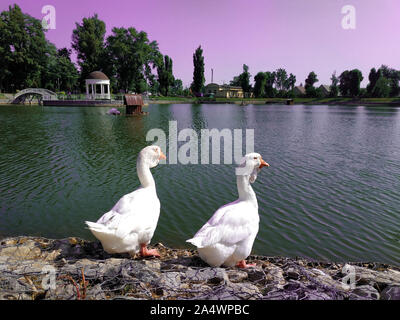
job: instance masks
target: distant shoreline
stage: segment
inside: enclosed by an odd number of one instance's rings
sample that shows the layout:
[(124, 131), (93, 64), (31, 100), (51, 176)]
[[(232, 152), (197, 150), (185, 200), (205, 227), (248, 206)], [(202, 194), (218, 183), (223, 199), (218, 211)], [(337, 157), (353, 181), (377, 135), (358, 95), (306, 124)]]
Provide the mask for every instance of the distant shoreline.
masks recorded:
[(250, 98), (242, 99), (238, 99), (218, 98), (214, 100), (189, 98), (185, 99), (159, 99), (149, 100), (149, 104), (177, 104), (181, 103), (204, 104), (230, 104), (247, 105), (252, 104), (256, 105), (277, 104), (287, 105), (287, 100), (293, 100), (293, 105), (346, 105), (350, 106), (367, 105), (372, 105), (376, 106), (381, 105), (400, 106), (400, 97), (394, 98), (361, 98), (357, 99), (347, 98), (295, 98), (291, 99), (287, 98), (261, 98), (254, 99)]
[[(243, 105), (243, 106), (252, 104), (255, 105), (281, 104), (286, 105), (288, 100), (293, 100), (293, 105), (327, 105), (360, 106), (391, 106), (395, 107), (400, 106), (400, 97), (390, 98), (360, 98), (356, 99), (350, 98), (295, 98), (291, 99), (287, 98), (256, 98), (258, 99), (250, 98), (241, 99), (235, 98), (217, 98), (212, 100), (207, 98), (182, 98), (166, 97), (168, 98), (152, 99), (148, 99), (148, 104), (230, 104)], [(4, 99), (0, 99), (0, 105), (10, 105), (9, 100)], [(27, 103), (23, 105), (38, 105), (36, 102), (31, 104)], [(112, 106), (123, 107), (123, 105), (112, 104)], [(111, 106), (107, 104), (98, 106)]]

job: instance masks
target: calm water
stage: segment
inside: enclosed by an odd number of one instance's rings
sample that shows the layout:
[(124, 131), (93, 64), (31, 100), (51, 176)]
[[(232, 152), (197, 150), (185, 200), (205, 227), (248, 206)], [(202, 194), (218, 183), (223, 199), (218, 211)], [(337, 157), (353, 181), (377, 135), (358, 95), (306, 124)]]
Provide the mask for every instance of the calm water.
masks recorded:
[[(84, 225), (84, 220), (94, 221), (111, 208), (121, 196), (139, 187), (135, 166), (138, 150), (147, 145), (145, 138), (147, 131), (154, 127), (163, 128), (168, 134), (168, 120), (178, 120), (178, 129), (193, 128), (198, 131), (204, 128), (255, 128), (255, 148), (271, 166), (260, 173), (254, 187), (259, 200), (260, 230), (253, 249), (255, 254), (297, 256), (343, 261), (376, 261), (400, 265), (400, 109), (385, 107), (293, 106), (270, 105), (242, 107), (234, 105), (150, 105), (147, 110), (150, 114), (144, 117), (106, 116), (108, 108), (72, 107), (68, 108), (0, 106), (0, 236), (33, 235), (55, 238), (73, 236), (94, 239)], [(236, 199), (237, 195), (233, 165), (177, 165), (159, 165), (153, 171), (161, 204), (161, 215), (153, 240), (170, 246), (185, 247), (185, 241), (195, 233), (219, 206)]]

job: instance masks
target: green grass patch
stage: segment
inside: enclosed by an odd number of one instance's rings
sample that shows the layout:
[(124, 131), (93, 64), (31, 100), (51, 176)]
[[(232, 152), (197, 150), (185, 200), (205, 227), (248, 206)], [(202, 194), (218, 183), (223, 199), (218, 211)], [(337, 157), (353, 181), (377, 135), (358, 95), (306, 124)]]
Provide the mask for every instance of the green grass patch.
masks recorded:
[(363, 98), (359, 100), (366, 102), (384, 103), (389, 103), (400, 102), (400, 98), (398, 97), (393, 97), (389, 98)]
[(293, 99), (294, 104), (338, 104), (347, 105), (345, 104), (353, 105), (358, 103), (363, 104), (400, 104), (400, 97), (384, 98), (363, 98), (341, 97), (332, 97), (310, 98), (301, 97), (291, 98), (220, 98), (198, 97), (200, 98), (190, 97), (151, 97), (148, 101), (164, 101), (192, 103), (225, 103), (236, 104), (244, 102), (246, 104), (286, 104), (288, 99)]
[(157, 97), (149, 97), (149, 100), (168, 101), (190, 101), (194, 99), (195, 98), (187, 97), (175, 97), (171, 96), (163, 97), (165, 96), (161, 96)]

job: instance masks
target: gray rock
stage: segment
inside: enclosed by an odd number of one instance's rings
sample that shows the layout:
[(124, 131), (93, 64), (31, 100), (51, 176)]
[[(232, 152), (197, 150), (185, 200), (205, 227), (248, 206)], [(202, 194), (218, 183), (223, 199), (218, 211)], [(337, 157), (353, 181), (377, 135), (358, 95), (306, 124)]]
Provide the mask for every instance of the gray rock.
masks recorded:
[[(28, 237), (19, 237), (0, 240), (0, 299), (58, 299), (69, 300), (78, 298), (77, 285), (80, 299), (84, 297), (89, 300), (112, 299), (201, 299), (216, 300), (227, 299), (232, 300), (251, 299), (294, 300), (364, 299), (381, 299), (400, 300), (400, 269), (393, 266), (371, 263), (354, 263), (356, 289), (347, 288), (341, 284), (344, 276), (343, 264), (339, 263), (318, 262), (299, 258), (294, 259), (282, 257), (251, 257), (258, 267), (241, 270), (236, 268), (213, 268), (206, 265), (193, 250), (171, 249), (158, 245), (162, 259), (150, 259), (132, 258), (125, 254), (112, 255), (105, 253), (99, 241), (90, 242), (75, 238), (56, 240)], [(56, 285), (55, 289), (42, 288), (42, 281), (48, 268), (55, 268)], [(383, 289), (380, 296), (379, 289)]]
[(76, 300), (77, 298), (77, 292), (75, 286), (66, 282), (65, 283), (63, 282), (57, 281), (57, 285), (55, 290), (50, 289), (46, 292), (45, 299), (52, 300)]
[(171, 290), (176, 290), (180, 288), (181, 284), (181, 280), (182, 274), (179, 272), (166, 272), (161, 275), (161, 276), (158, 281), (158, 286), (159, 286), (166, 290), (170, 289)]
[(276, 290), (278, 291), (273, 290), (269, 292), (264, 296), (263, 297), (264, 300), (296, 300), (298, 299), (298, 295), (296, 293), (292, 292), (286, 292), (282, 290)]
[(228, 283), (228, 284), (216, 287), (210, 292), (206, 294), (201, 294), (195, 298), (201, 300), (205, 299), (210, 300), (250, 300), (261, 299), (262, 296), (259, 290), (256, 286), (249, 283)]
[(373, 287), (369, 285), (364, 285), (356, 287), (349, 296), (350, 300), (378, 300), (380, 299), (380, 295), (378, 291)]
[(129, 262), (123, 265), (123, 267), (130, 275), (144, 283), (153, 283), (157, 282), (157, 281), (160, 276), (160, 272), (156, 269), (149, 267), (144, 264), (140, 262), (134, 261), (129, 261)]
[(314, 269), (307, 271), (312, 278), (316, 280), (314, 281), (318, 283), (322, 286), (324, 286), (336, 291), (348, 291), (349, 289), (345, 286), (342, 284), (341, 279), (339, 280), (334, 280), (328, 273), (323, 271), (319, 269)]
[(102, 300), (106, 299), (106, 296), (104, 292), (99, 284), (98, 284), (93, 287), (89, 287), (86, 294), (86, 299), (89, 300)]
[(199, 282), (206, 282), (214, 284), (220, 284), (218, 283), (229, 281), (228, 275), (227, 274), (223, 268), (207, 268), (203, 269), (195, 269), (187, 270), (184, 275), (186, 281), (189, 281), (194, 283)]
[(61, 272), (59, 273), (63, 274), (67, 274), (73, 276), (81, 277), (83, 271), (85, 277), (88, 278), (96, 278), (100, 277), (100, 272), (98, 271), (102, 269), (102, 264), (97, 262), (86, 259), (81, 259), (83, 260), (79, 260), (75, 263), (71, 264), (68, 263), (64, 265), (60, 268)]
[(332, 300), (332, 297), (329, 295), (325, 293), (321, 292), (308, 292), (310, 291), (304, 293), (304, 295), (298, 300)]
[(263, 298), (258, 287), (250, 283), (244, 282), (246, 283), (230, 283), (228, 286), (229, 290), (230, 290), (232, 295), (240, 299), (247, 300), (252, 300), (259, 299)]
[(182, 271), (191, 270), (191, 268), (186, 266), (172, 263), (168, 263), (162, 262), (161, 265), (161, 271), (169, 271), (167, 270), (176, 271)]
[(253, 283), (256, 283), (262, 285), (266, 283), (266, 281), (267, 281), (265, 272), (262, 269), (258, 268), (247, 268), (246, 271), (248, 275), (248, 280)]
[(277, 266), (271, 265), (265, 268), (265, 272), (266, 276), (265, 275), (266, 282), (275, 286), (279, 289), (282, 289), (286, 282), (285, 278), (283, 274), (283, 270)]
[(376, 283), (380, 287), (382, 286), (391, 285), (395, 283), (400, 283), (400, 271), (394, 270), (390, 268), (384, 271), (379, 271), (368, 269), (364, 267), (355, 266), (355, 272), (356, 280), (358, 284), (368, 284), (372, 285)]
[(287, 269), (286, 269), (284, 273), (284, 275), (285, 279), (292, 280), (299, 280), (301, 277), (300, 273), (295, 269), (291, 267)]
[(381, 299), (388, 300), (400, 300), (400, 286), (388, 286), (382, 291), (381, 295)]
[(226, 273), (228, 277), (229, 281), (234, 282), (234, 283), (241, 282), (247, 279), (248, 277), (248, 273), (244, 271), (241, 271), (233, 269), (234, 270), (227, 270)]

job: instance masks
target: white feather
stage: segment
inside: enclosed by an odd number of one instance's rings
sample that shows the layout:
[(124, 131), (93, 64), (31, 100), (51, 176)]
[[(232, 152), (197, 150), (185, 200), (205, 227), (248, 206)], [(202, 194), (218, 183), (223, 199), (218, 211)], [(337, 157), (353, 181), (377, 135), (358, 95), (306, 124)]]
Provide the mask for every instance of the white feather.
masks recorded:
[(141, 244), (148, 244), (152, 238), (157, 225), (160, 212), (160, 203), (156, 193), (155, 185), (149, 169), (150, 165), (146, 164), (147, 160), (144, 153), (143, 157), (139, 157), (138, 164), (138, 173), (148, 185), (123, 196), (114, 206), (111, 210), (107, 212), (95, 223), (87, 221), (85, 222), (95, 237), (100, 240), (105, 251), (109, 253), (117, 253), (128, 252), (132, 254), (139, 252)]
[[(245, 156), (243, 161), (247, 166), (251, 164), (251, 170), (246, 174), (237, 176), (237, 184), (239, 195), (239, 199), (218, 209), (202, 228), (197, 232), (193, 238), (186, 240), (198, 248), (199, 256), (211, 266), (218, 267), (222, 265), (229, 266), (233, 266), (250, 255), (253, 244), (259, 229), (259, 223), (258, 206), (256, 196), (250, 184), (255, 181), (262, 159), (260, 154), (252, 153)], [(240, 167), (244, 167), (243, 163)]]
[[(231, 266), (244, 259), (249, 255), (255, 238), (258, 232), (259, 222), (259, 218), (257, 210), (251, 203), (244, 201), (237, 201), (224, 206), (217, 210), (211, 218), (195, 235), (192, 239), (186, 240), (198, 248), (200, 257), (209, 264), (213, 266), (227, 265)], [(233, 255), (235, 256), (234, 262), (229, 262)]]

